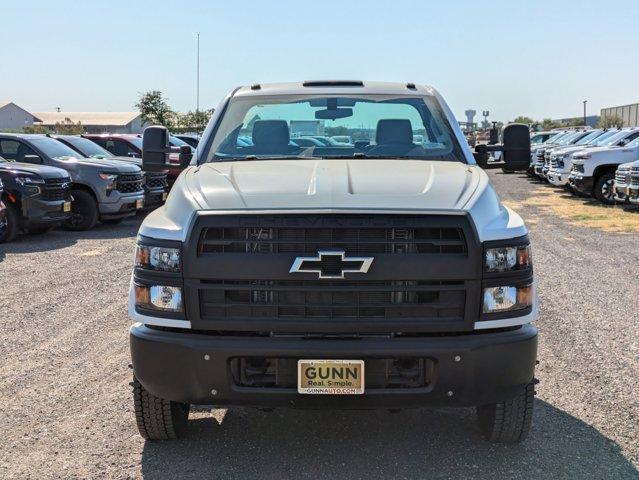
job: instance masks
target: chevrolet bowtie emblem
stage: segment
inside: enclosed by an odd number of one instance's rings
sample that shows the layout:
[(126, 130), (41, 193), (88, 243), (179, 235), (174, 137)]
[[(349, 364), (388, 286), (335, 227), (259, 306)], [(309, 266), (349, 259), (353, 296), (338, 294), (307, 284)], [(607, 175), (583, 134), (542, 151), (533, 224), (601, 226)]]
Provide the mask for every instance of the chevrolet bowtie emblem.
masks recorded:
[(345, 273), (367, 273), (373, 261), (374, 257), (346, 257), (345, 251), (340, 251), (329, 250), (325, 251), (318, 251), (317, 257), (297, 257), (291, 267), (289, 273), (317, 273), (320, 279), (344, 279)]

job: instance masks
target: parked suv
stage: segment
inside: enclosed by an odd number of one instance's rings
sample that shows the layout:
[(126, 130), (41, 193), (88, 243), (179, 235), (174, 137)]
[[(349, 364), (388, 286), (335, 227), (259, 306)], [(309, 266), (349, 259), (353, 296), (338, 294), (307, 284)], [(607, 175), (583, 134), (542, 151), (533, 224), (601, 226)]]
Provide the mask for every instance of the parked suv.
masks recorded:
[[(142, 167), (142, 162), (141, 158), (127, 156), (123, 157), (116, 156), (96, 143), (86, 138), (80, 136), (66, 135), (49, 135), (68, 146), (74, 150), (84, 158), (117, 160)], [(161, 172), (143, 172), (144, 176), (144, 209), (153, 209), (160, 205), (166, 200), (168, 187), (167, 178), (168, 171)]]
[(64, 224), (65, 228), (76, 230), (86, 230), (91, 228), (99, 221), (116, 221), (134, 214), (144, 206), (143, 174), (138, 166), (107, 159), (93, 159), (79, 158), (77, 152), (57, 140), (43, 135), (9, 134), (0, 134), (1, 155), (8, 159), (39, 165), (44, 165), (61, 168), (67, 171), (72, 181), (72, 215)]
[[(183, 168), (165, 205), (149, 214), (140, 227), (129, 299), (129, 314), (135, 322), (130, 330), (135, 414), (140, 434), (151, 439), (176, 438), (186, 427), (190, 404), (355, 409), (420, 407), (429, 405), (477, 407), (480, 429), (491, 442), (519, 442), (526, 436), (532, 420), (537, 339), (537, 300), (528, 233), (521, 217), (500, 202), (485, 172), (477, 164), (487, 165), (489, 150), (502, 148), (507, 170), (525, 170), (529, 164), (530, 136), (526, 125), (510, 125), (503, 130), (503, 145), (479, 146), (473, 156), (450, 109), (434, 89), (409, 83), (322, 81), (242, 87), (229, 94), (215, 113), (201, 141), (196, 162), (189, 167), (190, 155), (180, 156)], [(366, 143), (305, 148), (290, 143), (290, 125), (301, 119), (322, 119), (369, 136)], [(165, 168), (172, 150), (165, 127), (147, 127), (144, 136), (144, 169)], [(251, 136), (251, 145), (236, 142), (239, 135)], [(414, 131), (422, 131), (426, 141), (415, 143)]]
[(621, 164), (639, 159), (639, 128), (622, 129), (617, 135), (611, 137), (603, 146), (576, 152), (573, 156), (573, 164), (569, 179), (570, 186), (577, 192), (584, 195), (591, 196), (604, 203), (612, 205), (615, 201), (614, 182), (616, 169)]
[[(5, 206), (0, 208), (3, 212), (0, 219), (0, 243), (12, 241), (20, 231), (25, 230), (31, 233), (43, 233), (59, 225), (71, 217), (71, 183), (68, 173), (62, 169), (16, 162), (0, 157), (0, 202)], [(12, 147), (0, 139), (0, 155), (5, 148), (10, 152)]]
[(616, 129), (610, 130), (596, 130), (572, 146), (564, 147), (554, 150), (550, 156), (550, 164), (546, 177), (551, 184), (557, 186), (564, 186), (568, 185), (568, 179), (572, 166), (572, 156), (576, 153), (591, 148), (599, 147), (605, 144), (620, 131)]
[[(87, 138), (96, 143), (110, 152), (114, 155), (120, 157), (142, 158), (142, 136), (134, 134), (85, 134), (81, 136)], [(171, 154), (170, 159), (171, 164), (168, 168), (167, 180), (169, 189), (175, 181), (181, 170), (178, 168), (179, 160), (177, 154)], [(185, 145), (181, 140), (173, 139), (174, 142), (178, 141)]]

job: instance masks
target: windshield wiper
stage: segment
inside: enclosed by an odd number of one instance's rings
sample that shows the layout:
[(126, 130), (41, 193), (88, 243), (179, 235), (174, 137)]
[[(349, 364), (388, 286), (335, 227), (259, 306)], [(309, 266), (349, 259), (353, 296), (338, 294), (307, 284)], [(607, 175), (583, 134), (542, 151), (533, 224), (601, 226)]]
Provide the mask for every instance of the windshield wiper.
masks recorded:
[(215, 157), (212, 162), (238, 161), (265, 160), (309, 160), (321, 158), (322, 157), (311, 157), (289, 156), (272, 156), (250, 155), (245, 156), (229, 157)]

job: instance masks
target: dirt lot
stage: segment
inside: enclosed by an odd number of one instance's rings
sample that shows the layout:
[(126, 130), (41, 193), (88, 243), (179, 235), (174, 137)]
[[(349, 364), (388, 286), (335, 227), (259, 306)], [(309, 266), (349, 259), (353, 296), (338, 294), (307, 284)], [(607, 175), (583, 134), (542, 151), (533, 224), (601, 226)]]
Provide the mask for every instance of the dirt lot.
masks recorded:
[[(639, 478), (639, 358), (637, 313), (639, 309), (639, 234), (584, 222), (602, 212), (605, 218), (620, 213), (568, 198), (550, 189), (547, 194), (522, 176), (490, 173), (500, 194), (529, 221), (542, 302), (538, 399), (533, 428), (527, 443), (513, 447), (489, 445), (478, 436), (472, 410), (417, 410), (398, 413), (262, 412), (250, 409), (194, 413), (189, 438), (171, 443), (146, 443), (136, 434), (129, 385), (126, 297), (138, 219), (80, 234), (56, 232), (40, 237), (26, 237), (0, 248), (0, 348), (2, 361), (0, 365), (0, 478), (289, 478), (581, 478), (602, 479)], [(572, 207), (552, 210), (557, 197)], [(623, 221), (636, 222), (639, 214), (625, 212)]]

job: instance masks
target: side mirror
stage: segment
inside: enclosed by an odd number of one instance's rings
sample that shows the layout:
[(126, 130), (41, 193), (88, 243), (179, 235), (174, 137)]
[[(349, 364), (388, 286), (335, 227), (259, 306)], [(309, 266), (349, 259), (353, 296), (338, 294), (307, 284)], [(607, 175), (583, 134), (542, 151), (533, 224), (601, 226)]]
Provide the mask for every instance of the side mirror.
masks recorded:
[(25, 155), (22, 160), (22, 161), (26, 163), (37, 164), (41, 164), (43, 163), (42, 158), (38, 155)]
[[(151, 126), (144, 129), (143, 137), (142, 170), (152, 172), (160, 172), (169, 169), (185, 169), (190, 163), (192, 156), (191, 150), (189, 146), (175, 147), (171, 147), (169, 141), (169, 133), (166, 127), (158, 126)], [(180, 160), (179, 165), (170, 163), (168, 155), (172, 153), (179, 153)]]
[(503, 131), (503, 144), (502, 146), (505, 169), (509, 171), (516, 171), (527, 170), (530, 164), (530, 158), (531, 152), (529, 127), (524, 124), (510, 124), (505, 127)]
[(183, 145), (179, 147), (179, 160), (180, 168), (185, 169), (189, 166), (193, 156), (191, 147), (187, 145)]

